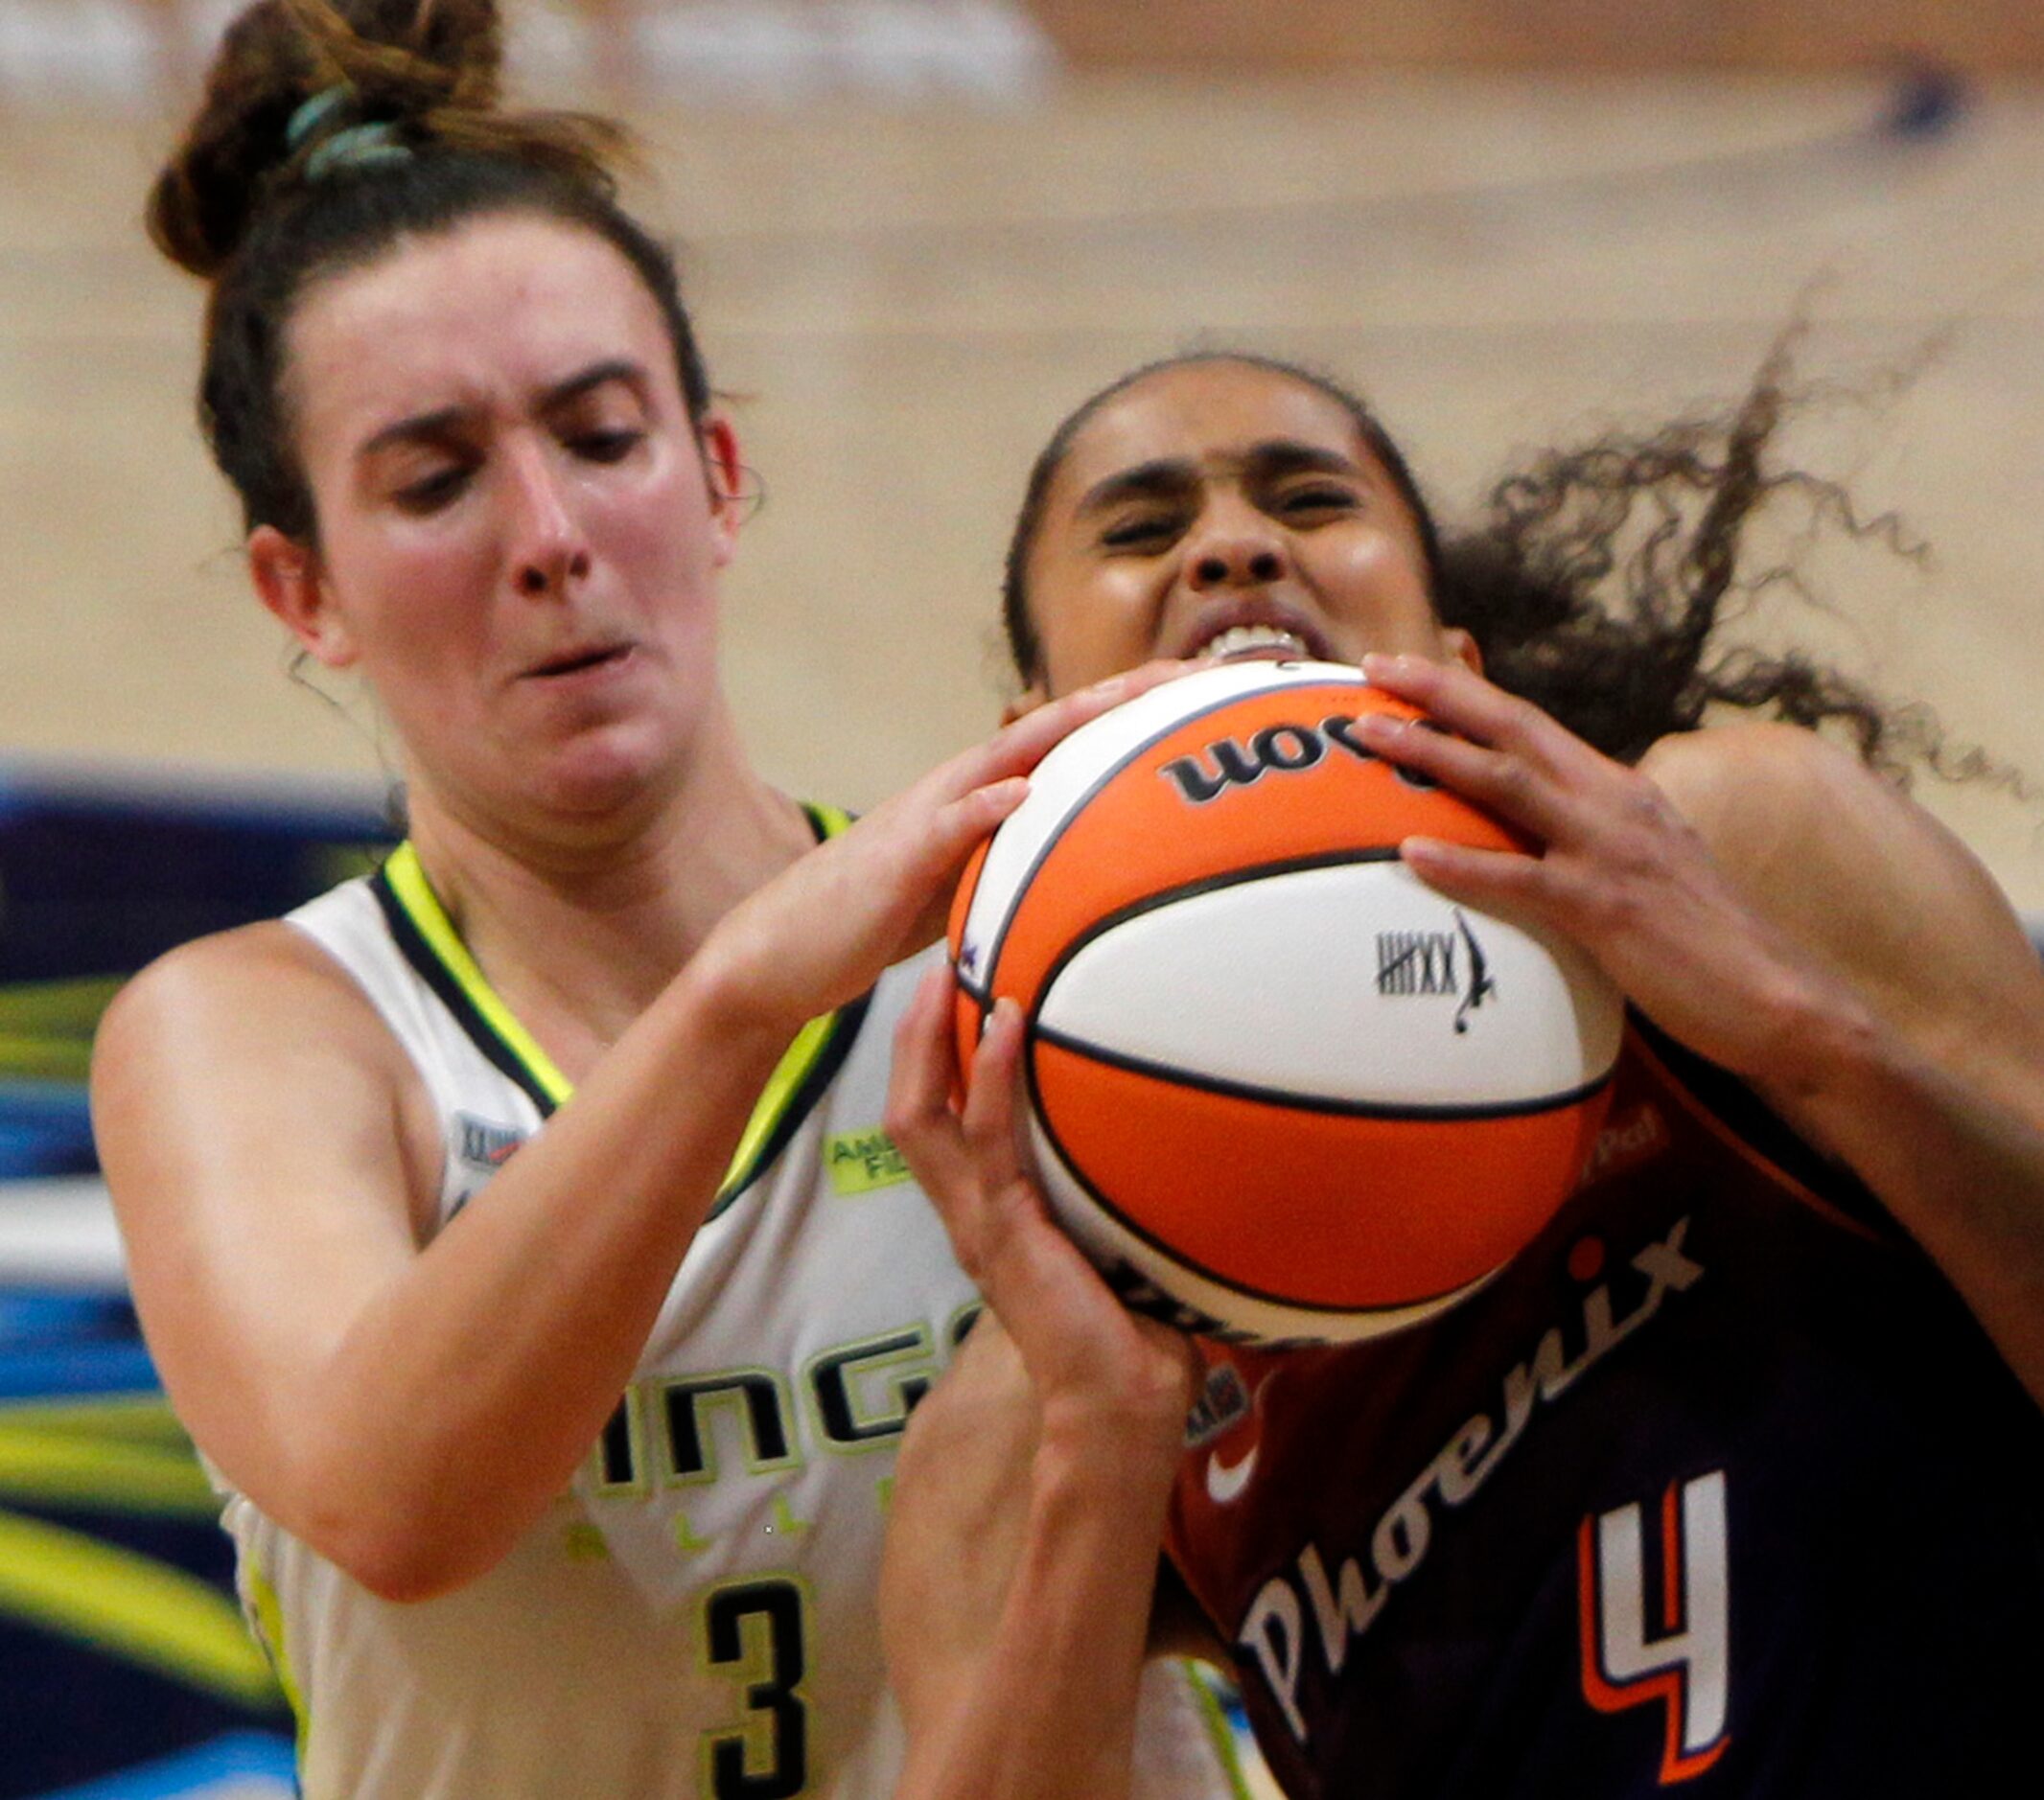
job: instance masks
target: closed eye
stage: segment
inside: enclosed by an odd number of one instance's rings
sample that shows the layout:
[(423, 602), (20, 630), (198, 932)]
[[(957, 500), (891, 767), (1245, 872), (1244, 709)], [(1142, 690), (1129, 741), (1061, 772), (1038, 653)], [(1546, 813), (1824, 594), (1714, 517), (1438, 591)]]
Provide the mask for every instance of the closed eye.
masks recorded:
[(570, 450), (585, 460), (601, 464), (613, 464), (623, 461), (644, 439), (644, 432), (637, 428), (618, 427), (577, 433), (568, 441)]
[(429, 514), (450, 504), (466, 487), (474, 471), (467, 464), (450, 464), (397, 489), (395, 496), (399, 505), (408, 512)]
[(1111, 525), (1102, 533), (1101, 543), (1110, 549), (1160, 549), (1174, 541), (1184, 528), (1183, 517), (1175, 514), (1148, 514), (1126, 519)]
[(1351, 489), (1333, 484), (1312, 484), (1289, 489), (1274, 497), (1273, 510), (1288, 518), (1354, 510), (1359, 503), (1359, 496)]

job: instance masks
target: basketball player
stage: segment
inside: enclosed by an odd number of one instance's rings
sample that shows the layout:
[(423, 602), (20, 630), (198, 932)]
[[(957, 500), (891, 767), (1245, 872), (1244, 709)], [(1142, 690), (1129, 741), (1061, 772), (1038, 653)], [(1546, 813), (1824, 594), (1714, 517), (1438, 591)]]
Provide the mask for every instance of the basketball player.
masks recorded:
[[(1122, 1792), (1136, 1627), (1152, 1597), (1145, 1544), (1160, 1526), (1202, 1624), (1239, 1673), (1260, 1742), (1288, 1791), (1302, 1795), (1898, 1795), (2007, 1792), (2029, 1759), (2044, 1558), (2044, 974), (1998, 890), (1963, 848), (1888, 783), (1811, 731), (1768, 721), (1693, 728), (1711, 700), (1851, 720), (1881, 751), (1885, 721), (1864, 699), (1798, 663), (1726, 662), (1707, 649), (1745, 519), (1771, 490), (1760, 456), (1782, 394), (1774, 364), (1718, 442), (1674, 433), (1542, 464), (1482, 538), (1442, 544), (1395, 449), (1360, 404), (1329, 382), (1256, 359), (1206, 355), (1141, 371), (1080, 407), (1036, 466), (1011, 553), (1009, 623), (1031, 704), (1156, 655), (1268, 654), (1353, 659), (1454, 733), (1365, 722), (1370, 747), (1515, 821), (1542, 847), (1525, 856), (1407, 842), (1408, 865), (1452, 898), (1529, 913), (1584, 944), (1634, 1003), (1611, 1114), (1580, 1189), (1546, 1233), (1473, 1301), (1404, 1334), (1342, 1350), (1197, 1349), (1121, 1311), (1040, 1210), (1014, 1130), (1019, 1019), (1002, 1004), (954, 1114), (947, 978), (934, 971), (902, 1026), (890, 1121), (996, 1313), (911, 1428), (891, 1539), (886, 1627), (924, 1793), (1019, 1795)], [(1648, 567), (1653, 588), (1633, 612), (1597, 604), (1618, 509), (1583, 502), (1687, 492), (1702, 521)], [(1026, 1711), (1003, 1698), (1021, 1668), (1072, 1673)], [(1484, 667), (1543, 695), (1545, 710), (1483, 679)], [(974, 1567), (956, 1552), (991, 1534), (1002, 1553)]]
[[(299, 1715), (302, 1791), (317, 1800), (886, 1794), (899, 1754), (884, 1716), (874, 1596), (885, 1495), (901, 1423), (976, 1303), (933, 1216), (878, 1132), (893, 1022), (964, 851), (1019, 799), (1023, 771), (1115, 684), (1020, 722), (856, 824), (774, 793), (747, 764), (715, 672), (715, 588), (738, 531), (739, 448), (711, 396), (668, 256), (615, 204), (602, 126), (497, 108), (498, 21), (488, 0), (263, 1), (229, 30), (201, 111), (152, 196), (156, 242), (211, 284), (200, 416), (245, 513), (255, 589), (314, 662), (360, 673), (392, 727), (411, 835), (383, 869), (275, 922), (192, 944), (139, 976), (108, 1014), (95, 1058), (94, 1113), (143, 1322), (170, 1395), (222, 1484), (245, 1598)], [(1156, 1687), (1159, 1756), (1173, 1786), (1221, 1777), (1182, 1673)]]

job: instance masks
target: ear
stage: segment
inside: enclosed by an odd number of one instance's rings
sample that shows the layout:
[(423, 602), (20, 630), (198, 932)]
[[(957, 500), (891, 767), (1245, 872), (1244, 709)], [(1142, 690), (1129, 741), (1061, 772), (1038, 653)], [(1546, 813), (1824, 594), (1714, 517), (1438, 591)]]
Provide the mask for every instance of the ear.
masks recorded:
[(329, 668), (343, 668), (355, 662), (359, 653), (345, 623), (333, 603), (315, 552), (267, 524), (251, 533), (246, 548), (251, 580), (264, 606), (285, 625), (308, 655)]
[(1002, 727), (1010, 725), (1045, 703), (1049, 697), (1040, 679), (1032, 682), (1004, 705), (1001, 718)]
[(713, 565), (722, 569), (732, 558), (745, 510), (745, 471), (736, 432), (726, 415), (713, 408), (700, 425), (698, 436), (709, 491), (714, 540)]
[(1467, 630), (1457, 627), (1443, 627), (1442, 632), (1443, 647), (1447, 659), (1459, 661), (1474, 673), (1481, 676), (1483, 672), (1483, 661), (1481, 650), (1475, 637)]

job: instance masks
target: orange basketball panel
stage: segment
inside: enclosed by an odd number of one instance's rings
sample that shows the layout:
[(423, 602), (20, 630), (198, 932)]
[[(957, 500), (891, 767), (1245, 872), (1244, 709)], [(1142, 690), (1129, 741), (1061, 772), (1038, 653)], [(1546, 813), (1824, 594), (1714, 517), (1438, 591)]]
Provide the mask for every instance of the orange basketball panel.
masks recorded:
[(1041, 1117), (1070, 1165), (1129, 1228), (1213, 1278), (1272, 1298), (1335, 1308), (1396, 1307), (1447, 1293), (1491, 1271), (1536, 1236), (1574, 1186), (1603, 1113), (1604, 1096), (1541, 1114), (1473, 1119), (1384, 1119), (1309, 1110), (1211, 1092), (1114, 1067), (1040, 1040), (1032, 1045), (1032, 1070)]

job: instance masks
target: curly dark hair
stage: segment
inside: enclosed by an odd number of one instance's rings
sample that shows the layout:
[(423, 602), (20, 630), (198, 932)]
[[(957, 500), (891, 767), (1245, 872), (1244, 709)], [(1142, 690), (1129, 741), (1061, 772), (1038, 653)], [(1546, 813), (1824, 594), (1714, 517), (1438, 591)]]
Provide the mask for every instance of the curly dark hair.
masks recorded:
[(1863, 519), (1843, 486), (1803, 471), (1770, 468), (1766, 453), (1792, 404), (1793, 325), (1772, 347), (1742, 401), (1730, 411), (1679, 420), (1643, 433), (1611, 432), (1586, 444), (1549, 450), (1496, 484), (1473, 524), (1442, 528), (1373, 407), (1347, 386), (1315, 370), (1261, 354), (1204, 349), (1148, 364), (1094, 394), (1064, 420), (1034, 465), (1007, 554), (1002, 610), (1010, 655), (1024, 682), (1041, 675), (1041, 650), (1030, 613), (1026, 573), (1050, 485), (1080, 429), (1112, 398), (1161, 370), (1216, 360), (1265, 369), (1312, 388), (1343, 408), (1412, 514), (1439, 618), (1472, 634), (1492, 681), (1537, 704), (1607, 755), (1636, 762), (1659, 737), (1698, 727), (1714, 708), (1730, 707), (1814, 728), (1830, 723), (1845, 731), (1867, 763), (1899, 778), (1918, 762), (1949, 776), (2002, 772), (1978, 751), (1950, 751), (1927, 708), (1888, 704), (1864, 685), (1795, 651), (1774, 655), (1713, 641), (1734, 601), (1797, 576), (1792, 567), (1747, 568), (1747, 527), (1770, 502), (1793, 496), (1848, 537), (1875, 539), (1902, 555), (1920, 555), (1891, 515)]
[[(680, 293), (673, 255), (616, 203), (616, 169), (629, 146), (615, 124), (581, 113), (503, 110), (498, 104), (502, 35), (495, 0), (258, 0), (234, 20), (214, 61), (202, 105), (151, 190), (147, 216), (151, 239), (171, 261), (212, 283), (197, 411), (217, 462), (241, 496), (246, 528), (269, 523), (301, 542), (317, 542), (314, 504), (294, 447), (284, 377), (290, 317), (313, 283), (373, 263), (403, 240), (445, 233), (478, 216), (532, 213), (591, 230), (631, 264), (662, 312), (689, 414), (700, 424), (711, 403), (711, 387)], [(332, 155), (345, 133), (388, 147), (380, 154)]]

